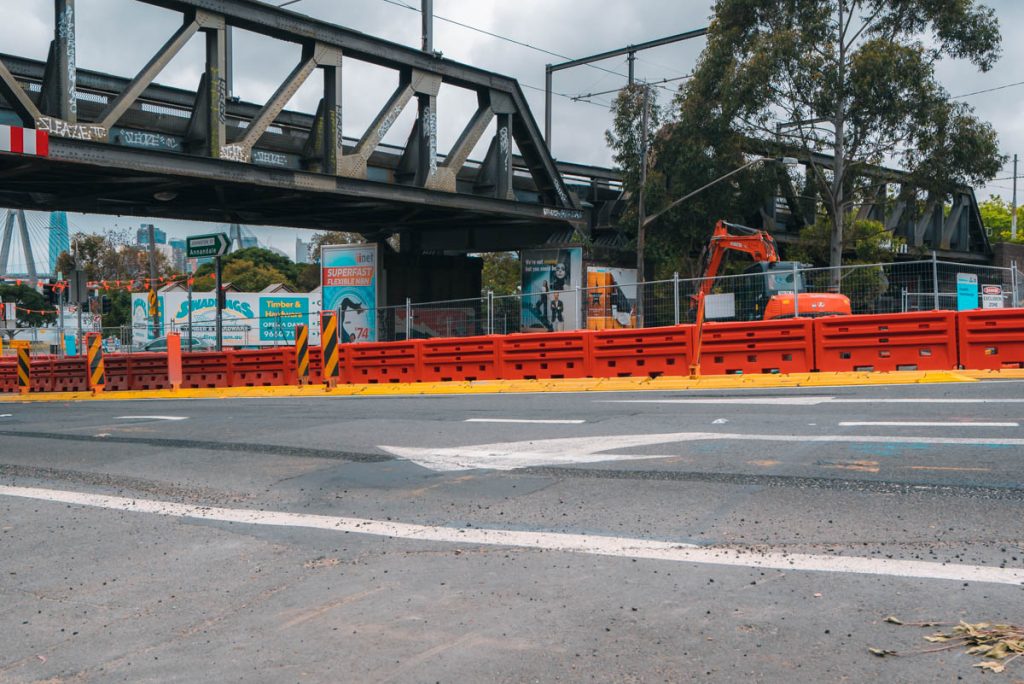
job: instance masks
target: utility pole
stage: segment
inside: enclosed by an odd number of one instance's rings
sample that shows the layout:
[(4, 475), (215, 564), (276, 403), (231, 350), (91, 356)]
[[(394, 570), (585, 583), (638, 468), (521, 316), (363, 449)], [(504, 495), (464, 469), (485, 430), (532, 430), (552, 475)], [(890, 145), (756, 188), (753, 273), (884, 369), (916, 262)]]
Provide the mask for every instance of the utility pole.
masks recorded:
[(645, 83), (643, 93), (643, 99), (641, 123), (641, 155), (640, 184), (638, 195), (637, 254), (637, 324), (639, 328), (644, 328), (644, 291), (645, 271), (644, 267), (645, 249), (645, 187), (647, 178), (649, 109), (649, 103), (650, 87)]
[(433, 53), (433, 32), (432, 28), (433, 10), (433, 0), (422, 0), (421, 5), (422, 33), (422, 51), (429, 53)]
[[(74, 296), (76, 301), (77, 319), (76, 355), (84, 355), (83, 347), (82, 310), (82, 303), (79, 291), (80, 287), (76, 287)], [(82, 271), (78, 243), (77, 239), (74, 244), (75, 271), (77, 280), (84, 279), (85, 275)]]
[[(156, 301), (157, 268), (155, 234), (155, 227), (152, 223), (147, 225), (148, 233), (149, 267), (150, 277), (150, 295), (151, 301)], [(158, 337), (162, 336), (162, 330), (159, 312), (159, 306), (157, 305), (152, 312), (154, 333)]]
[[(58, 311), (58, 319), (59, 339), (58, 344), (59, 356), (62, 358), (66, 356), (65, 351), (64, 315), (64, 293), (65, 287), (58, 287), (58, 303), (57, 307)], [(55, 284), (60, 284), (64, 279), (62, 271), (57, 271)]]
[(188, 332), (187, 351), (193, 351), (193, 314), (192, 310), (193, 294), (193, 272), (190, 264), (187, 270), (188, 321)]
[(1017, 185), (1018, 155), (1014, 153), (1013, 166), (1013, 188), (1012, 201), (1011, 224), (1011, 240), (1016, 240), (1017, 236)]

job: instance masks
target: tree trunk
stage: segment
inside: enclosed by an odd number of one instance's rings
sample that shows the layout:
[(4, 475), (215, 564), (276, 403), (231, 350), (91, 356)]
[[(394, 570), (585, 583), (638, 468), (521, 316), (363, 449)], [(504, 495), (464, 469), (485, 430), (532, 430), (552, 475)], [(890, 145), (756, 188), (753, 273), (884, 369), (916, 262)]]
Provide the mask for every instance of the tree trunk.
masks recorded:
[[(830, 190), (830, 197), (833, 213), (833, 222), (829, 253), (830, 257), (831, 281), (834, 291), (838, 292), (840, 287), (843, 244), (844, 217), (845, 153), (845, 98), (841, 96), (837, 98), (834, 120), (833, 178)], [(838, 35), (838, 61), (837, 68), (839, 79), (839, 93), (845, 93), (845, 82), (846, 38), (844, 29), (845, 23), (842, 1), (838, 7), (837, 31)]]

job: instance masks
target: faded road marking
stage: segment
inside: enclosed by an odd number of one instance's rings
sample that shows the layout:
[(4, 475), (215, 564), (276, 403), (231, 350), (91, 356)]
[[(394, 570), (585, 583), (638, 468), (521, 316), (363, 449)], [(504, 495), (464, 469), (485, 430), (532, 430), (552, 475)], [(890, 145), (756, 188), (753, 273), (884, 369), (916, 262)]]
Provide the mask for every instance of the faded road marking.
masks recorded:
[(182, 416), (149, 415), (133, 415), (129, 416), (118, 416), (114, 418), (117, 420), (153, 420), (176, 421), (188, 420), (188, 417)]
[(878, 575), (892, 577), (978, 582), (1014, 585), (1024, 584), (1024, 569), (861, 557), (763, 552), (737, 548), (700, 547), (680, 542), (621, 537), (479, 528), (458, 528), (421, 525), (366, 519), (273, 511), (197, 506), (164, 501), (108, 496), (70, 491), (0, 485), (0, 495), (106, 509), (130, 513), (148, 513), (171, 517), (254, 525), (304, 528), (433, 542), (530, 548), (604, 556), (686, 563), (776, 569)]
[(554, 425), (577, 424), (582, 424), (587, 421), (580, 419), (513, 419), (491, 418), (468, 418), (463, 422), (476, 423), (499, 423), (550, 424)]
[(907, 466), (908, 469), (913, 470), (946, 471), (969, 472), (991, 472), (991, 468), (977, 467), (938, 466)]
[(596, 403), (678, 404), (743, 405), (766, 405), (811, 406), (833, 403), (866, 404), (892, 403), (935, 404), (989, 404), (1024, 403), (1024, 399), (1018, 398), (997, 399), (977, 398), (954, 399), (950, 398), (843, 398), (832, 396), (798, 396), (780, 397), (753, 396), (749, 397), (703, 397), (679, 399), (609, 399), (595, 400)]
[(1019, 423), (1015, 422), (969, 422), (947, 421), (845, 421), (837, 424), (841, 426), (873, 426), (896, 427), (1019, 427)]

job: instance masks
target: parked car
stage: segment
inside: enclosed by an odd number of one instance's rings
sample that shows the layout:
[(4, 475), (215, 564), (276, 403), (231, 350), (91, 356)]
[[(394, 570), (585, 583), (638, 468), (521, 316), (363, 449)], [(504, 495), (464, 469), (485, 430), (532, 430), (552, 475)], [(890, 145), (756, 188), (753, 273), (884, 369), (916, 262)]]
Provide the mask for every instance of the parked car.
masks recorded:
[[(190, 347), (188, 338), (183, 336), (181, 339), (181, 347), (183, 351), (188, 351), (197, 352), (214, 350), (214, 346), (209, 342), (201, 338), (192, 338)], [(142, 347), (142, 351), (153, 352), (167, 352), (167, 337), (162, 337), (153, 340), (147, 343)]]

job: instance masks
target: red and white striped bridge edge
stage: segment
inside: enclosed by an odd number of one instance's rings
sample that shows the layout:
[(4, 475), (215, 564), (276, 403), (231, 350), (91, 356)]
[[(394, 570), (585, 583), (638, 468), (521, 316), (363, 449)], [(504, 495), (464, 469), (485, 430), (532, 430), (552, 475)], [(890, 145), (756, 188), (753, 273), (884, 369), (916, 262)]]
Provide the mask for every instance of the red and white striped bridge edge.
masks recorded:
[(48, 132), (14, 126), (0, 125), (0, 152), (7, 152), (44, 157), (48, 156)]

